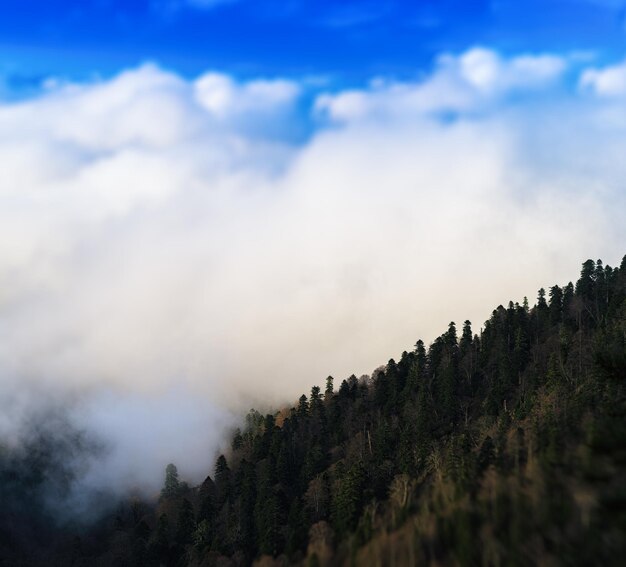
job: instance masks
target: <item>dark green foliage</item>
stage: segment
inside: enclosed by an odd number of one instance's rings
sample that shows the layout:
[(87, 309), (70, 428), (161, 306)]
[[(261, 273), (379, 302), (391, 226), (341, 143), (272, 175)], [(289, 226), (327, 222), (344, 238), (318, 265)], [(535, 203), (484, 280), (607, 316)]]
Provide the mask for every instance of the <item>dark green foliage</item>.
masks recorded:
[(340, 536), (346, 534), (355, 528), (358, 519), (363, 505), (363, 492), (365, 480), (365, 472), (362, 463), (358, 462), (353, 465), (346, 471), (341, 472), (337, 481), (336, 496), (333, 501), (333, 505), (332, 520), (336, 531)]
[(259, 463), (257, 478), (257, 496), (254, 513), (258, 547), (260, 553), (275, 556), (284, 548), (285, 541), (283, 526), (287, 517), (285, 509), (285, 500), (281, 488), (276, 482), (275, 469), (271, 459), (265, 459)]
[(183, 498), (179, 507), (177, 525), (175, 537), (177, 543), (185, 545), (191, 542), (192, 535), (196, 527), (194, 516), (193, 508), (189, 500)]
[(230, 484), (231, 482), (231, 473), (224, 455), (220, 455), (216, 461), (215, 470), (215, 493), (216, 502), (218, 507), (223, 505), (230, 496), (231, 488)]
[(326, 402), (330, 402), (333, 396), (333, 384), (334, 380), (332, 376), (328, 376), (326, 380), (326, 386), (324, 396), (324, 400), (325, 398)]
[(288, 533), (287, 531), (286, 551), (289, 556), (296, 556), (299, 551), (303, 550), (306, 546), (308, 538), (308, 527), (306, 522), (302, 505), (300, 500), (296, 498), (292, 501), (287, 521)]
[(551, 287), (549, 293), (550, 301), (549, 305), (550, 317), (550, 321), (552, 325), (560, 323), (562, 319), (563, 303), (563, 290), (557, 285)]
[(306, 395), (303, 394), (300, 398), (299, 400), (298, 411), (299, 416), (303, 417), (307, 415), (309, 410), (309, 403), (308, 403)]
[(589, 259), (583, 263), (579, 280), (577, 281), (575, 290), (577, 295), (586, 300), (592, 299), (593, 294), (594, 282), (596, 270), (594, 260)]
[(105, 529), (101, 548), (89, 550), (84, 542), (71, 548), (77, 557), (111, 557), (110, 548), (124, 536), (129, 543), (128, 559), (116, 564), (153, 565), (247, 565), (261, 555), (280, 556), (300, 565), (394, 564), (483, 565), (618, 565), (626, 549), (626, 257), (618, 269), (588, 259), (577, 282), (538, 291), (537, 304), (531, 308), (526, 301), (496, 308), (477, 336), (466, 320), (459, 337), (454, 323), (427, 348), (420, 339), (412, 352), (403, 352), (397, 363), (393, 358), (369, 378), (348, 377), (334, 393), (332, 376), (327, 378), (324, 395), (317, 385), (300, 398), (296, 408), (264, 416), (251, 409), (244, 428), (235, 432), (231, 453), (218, 457), (213, 476), (197, 488), (184, 490), (174, 466), (169, 464), (158, 510), (117, 515), (116, 529)]
[(148, 544), (148, 556), (151, 564), (158, 564), (159, 561), (168, 562), (170, 555), (169, 530), (169, 522), (166, 514), (162, 514), (158, 517), (156, 528)]
[(177, 468), (174, 464), (171, 463), (167, 465), (165, 473), (165, 479), (164, 486), (161, 492), (161, 498), (172, 498), (178, 495), (180, 490), (180, 485)]
[(199, 503), (198, 520), (207, 520), (211, 525), (216, 511), (217, 503), (217, 494), (215, 484), (211, 478), (207, 477), (199, 489), (198, 494)]

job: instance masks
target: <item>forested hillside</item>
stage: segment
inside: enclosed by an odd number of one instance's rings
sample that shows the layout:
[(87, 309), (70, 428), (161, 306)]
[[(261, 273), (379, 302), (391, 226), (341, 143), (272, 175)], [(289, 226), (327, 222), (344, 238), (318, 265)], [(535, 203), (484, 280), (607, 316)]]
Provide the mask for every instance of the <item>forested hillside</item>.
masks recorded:
[(626, 256), (618, 269), (587, 260), (576, 283), (539, 290), (535, 306), (525, 301), (497, 307), (479, 333), (467, 321), (457, 327), (454, 323), (428, 347), (421, 341), (368, 377), (353, 376), (336, 384), (331, 376), (301, 397), (294, 406), (264, 416), (252, 410), (204, 482), (193, 488), (179, 480), (175, 465), (168, 466), (159, 503), (129, 502), (95, 528), (74, 537), (58, 538), (45, 558), (10, 538), (1, 540), (4, 565), (30, 564), (147, 566), (278, 565), (618, 565), (626, 558)]

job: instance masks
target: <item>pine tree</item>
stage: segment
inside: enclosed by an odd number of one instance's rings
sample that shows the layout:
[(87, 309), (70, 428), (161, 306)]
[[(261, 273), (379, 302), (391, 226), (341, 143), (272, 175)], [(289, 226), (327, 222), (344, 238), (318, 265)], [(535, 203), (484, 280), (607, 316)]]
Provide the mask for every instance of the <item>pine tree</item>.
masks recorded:
[(563, 301), (563, 292), (561, 288), (557, 285), (550, 287), (549, 293), (550, 303), (549, 301), (550, 322), (554, 325), (560, 323), (562, 319)]
[(224, 455), (220, 455), (216, 461), (215, 470), (215, 475), (216, 503), (219, 510), (230, 496), (231, 472), (226, 459)]
[(306, 417), (308, 415), (309, 409), (309, 404), (306, 395), (303, 394), (299, 399), (298, 410), (298, 415), (302, 417)]
[(311, 390), (310, 401), (310, 406), (311, 414), (318, 414), (322, 406), (322, 399), (320, 387), (314, 385)]
[(472, 345), (473, 336), (472, 332), (471, 323), (469, 320), (466, 320), (463, 327), (461, 339), (459, 345), (462, 355), (466, 353), (471, 349)]
[(180, 489), (180, 485), (177, 468), (173, 463), (167, 465), (165, 472), (165, 479), (164, 486), (161, 492), (161, 498), (171, 498), (176, 497), (179, 493)]
[(334, 380), (332, 376), (328, 376), (326, 380), (326, 386), (324, 396), (325, 401), (328, 402), (333, 398), (333, 382)]
[(583, 263), (579, 279), (576, 284), (575, 293), (585, 300), (590, 300), (593, 296), (593, 290), (596, 267), (594, 261), (589, 259)]

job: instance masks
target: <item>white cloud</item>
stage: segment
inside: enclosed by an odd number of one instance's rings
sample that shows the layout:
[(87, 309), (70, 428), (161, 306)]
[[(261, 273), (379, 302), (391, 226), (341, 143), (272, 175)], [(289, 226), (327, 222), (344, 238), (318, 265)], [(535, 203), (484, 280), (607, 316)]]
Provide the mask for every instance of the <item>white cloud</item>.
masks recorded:
[[(135, 463), (136, 443), (159, 448), (144, 474), (155, 482), (154, 469), (179, 455), (198, 455), (185, 467), (196, 477), (209, 466), (218, 437), (197, 438), (197, 430), (223, 428), (229, 417), (220, 410), (196, 411), (198, 401), (237, 412), (260, 400), (271, 404), (291, 400), (332, 373), (339, 379), (371, 370), (420, 339), (431, 340), (452, 320), (472, 319), (477, 328), (497, 303), (533, 295), (537, 288), (575, 276), (581, 259), (600, 256), (610, 263), (619, 262), (626, 236), (623, 220), (626, 137), (626, 124), (604, 119), (610, 103), (587, 97), (508, 103), (505, 93), (512, 89), (549, 88), (560, 67), (549, 58), (502, 58), (493, 52), (473, 51), (455, 58), (443, 57), (433, 74), (417, 84), (376, 81), (367, 89), (319, 97), (316, 105), (345, 120), (327, 129), (316, 125), (308, 141), (293, 145), (276, 133), (290, 125), (305, 85), (283, 80), (241, 82), (224, 74), (208, 74), (190, 82), (150, 64), (91, 85), (63, 85), (28, 102), (0, 105), (0, 357), (2, 432), (8, 436), (27, 409), (63, 392), (87, 398), (84, 425), (101, 431), (115, 446), (108, 465), (111, 483), (126, 485), (130, 472), (119, 463)], [(184, 414), (190, 430), (166, 436), (155, 424), (165, 409)], [(431, 112), (447, 108), (468, 110), (444, 124)], [(134, 426), (142, 435), (124, 437), (124, 431)], [(174, 387), (178, 401), (162, 402)]]
[(298, 84), (292, 81), (284, 80), (255, 80), (243, 84), (239, 84), (227, 75), (218, 73), (207, 73), (195, 81), (194, 87), (196, 99), (204, 108), (219, 118), (231, 118), (235, 115), (247, 115), (255, 113), (264, 113), (283, 112), (294, 103), (300, 92), (300, 88)]
[(504, 92), (517, 89), (527, 89), (541, 87), (552, 82), (561, 76), (566, 67), (566, 63), (563, 58), (551, 55), (523, 55), (506, 60), (500, 57), (496, 52), (480, 48), (476, 48), (464, 54), (457, 60), (450, 60), (451, 66), (458, 66), (462, 77), (475, 88), (485, 92)]
[(566, 59), (551, 55), (526, 55), (505, 59), (494, 51), (482, 48), (474, 48), (458, 56), (442, 55), (433, 74), (421, 81), (412, 83), (384, 82), (376, 83), (369, 89), (344, 92), (337, 94), (323, 94), (318, 98), (316, 109), (336, 120), (348, 120), (360, 117), (376, 115), (413, 115), (426, 112), (449, 111), (464, 111), (483, 108), (487, 105), (496, 103), (510, 93), (534, 91), (550, 87), (561, 77), (567, 66)]
[(585, 70), (581, 76), (580, 83), (580, 87), (584, 90), (588, 90), (599, 96), (608, 97), (613, 97), (626, 95), (626, 61), (619, 64), (602, 68), (590, 68)]

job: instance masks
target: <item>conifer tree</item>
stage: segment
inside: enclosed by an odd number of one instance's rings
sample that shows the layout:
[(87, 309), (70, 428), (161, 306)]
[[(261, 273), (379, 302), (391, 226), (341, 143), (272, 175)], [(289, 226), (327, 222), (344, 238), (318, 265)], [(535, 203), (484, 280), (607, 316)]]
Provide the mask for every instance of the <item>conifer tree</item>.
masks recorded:
[(563, 290), (557, 285), (550, 287), (549, 294), (550, 301), (549, 303), (550, 321), (552, 325), (560, 323), (562, 319), (563, 299)]
[(309, 410), (309, 404), (306, 395), (303, 394), (299, 399), (298, 410), (298, 415), (302, 417), (304, 417), (308, 414)]
[(167, 465), (165, 472), (165, 479), (164, 486), (161, 492), (162, 498), (172, 498), (178, 495), (180, 489), (180, 485), (177, 468), (173, 463)]
[(334, 380), (332, 376), (328, 376), (326, 380), (326, 386), (324, 396), (325, 401), (328, 402), (332, 399), (333, 395), (333, 382)]
[(215, 467), (215, 478), (216, 500), (218, 508), (220, 508), (228, 498), (230, 495), (231, 472), (226, 459), (222, 453), (217, 459)]

